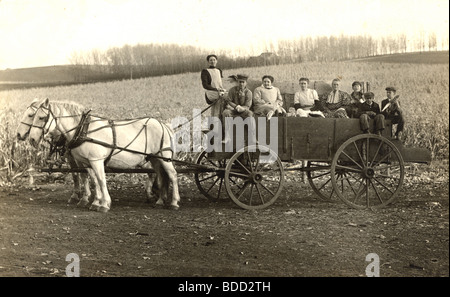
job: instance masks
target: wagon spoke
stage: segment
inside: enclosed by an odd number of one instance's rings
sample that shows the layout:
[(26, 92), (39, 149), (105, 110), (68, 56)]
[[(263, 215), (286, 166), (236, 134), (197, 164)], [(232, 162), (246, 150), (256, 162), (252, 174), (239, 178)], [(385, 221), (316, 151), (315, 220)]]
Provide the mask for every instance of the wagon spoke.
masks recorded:
[(327, 172), (322, 174), (321, 174), (311, 177), (311, 179), (315, 179), (323, 176), (328, 175), (332, 172), (330, 171)]
[(361, 165), (352, 158), (346, 153), (343, 151), (342, 153), (349, 159), (354, 163), (361, 169), (363, 169)]
[(230, 170), (230, 175), (231, 175), (243, 178), (248, 178), (248, 174), (244, 174), (239, 172), (231, 171)]
[(382, 204), (384, 203), (377, 189), (377, 188), (371, 180), (370, 182), (374, 190), (376, 195), (381, 203)]
[(220, 198), (221, 190), (223, 182), (223, 177), (220, 181), (219, 187), (217, 195), (217, 199), (219, 199)]
[(380, 141), (380, 142), (379, 146), (378, 146), (373, 158), (369, 165), (369, 166), (373, 166), (373, 164), (375, 161), (376, 157), (377, 157), (383, 143), (383, 141)]
[(208, 189), (206, 192), (209, 193), (210, 191), (215, 185), (220, 178), (221, 177), (217, 177), (217, 178), (213, 183)]
[(238, 159), (234, 160), (243, 168), (250, 174), (252, 172), (248, 170), (246, 166), (244, 166)]
[(361, 161), (361, 164), (365, 163), (364, 162), (363, 158), (359, 149), (357, 145), (356, 146), (356, 142), (353, 142), (353, 144), (356, 150)]
[(388, 191), (392, 194), (394, 193), (390, 188), (383, 183), (378, 180), (378, 179), (374, 177), (373, 179)]
[(249, 184), (249, 182), (245, 182), (243, 187), (242, 187), (238, 193), (237, 199), (240, 200), (241, 197), (247, 188)]
[(319, 191), (323, 189), (331, 180), (331, 178), (330, 178), (319, 188), (318, 189)]
[(358, 179), (359, 184), (358, 186), (358, 190), (355, 192), (353, 193), (355, 194), (352, 203), (356, 204), (357, 199), (360, 197), (363, 191), (364, 187), (363, 188), (364, 184), (364, 180), (365, 179), (362, 178)]
[(366, 193), (366, 204), (367, 202), (366, 206), (368, 207), (370, 206), (370, 202), (369, 197), (370, 199), (369, 190), (369, 179), (366, 179), (366, 183), (365, 187)]
[(369, 159), (370, 153), (369, 155), (370, 143), (370, 138), (366, 138), (367, 142), (366, 140), (366, 161), (365, 165), (368, 165), (369, 163)]
[(250, 190), (250, 196), (249, 205), (252, 205), (252, 199), (253, 193), (254, 185), (252, 182)]
[(259, 185), (260, 185), (273, 196), (275, 195), (271, 190), (267, 188), (264, 184), (260, 183)]
[[(209, 159), (206, 159), (209, 163), (215, 167), (219, 167), (216, 163)], [(220, 166), (220, 163), (219, 164)]]
[(373, 165), (373, 167), (378, 166), (380, 164), (391, 155), (392, 152), (390, 151), (388, 152), (377, 162)]
[(255, 184), (257, 191), (259, 195), (260, 199), (263, 205), (265, 202), (263, 198), (263, 195), (262, 195), (260, 190), (258, 186), (258, 184)]
[(356, 196), (356, 192), (348, 178), (346, 178), (346, 180), (351, 189)]
[(216, 177), (218, 175), (211, 175), (207, 177), (198, 181), (202, 182), (212, 178)]
[[(340, 165), (336, 165), (336, 168), (339, 169), (345, 169), (347, 171), (351, 172), (360, 173), (361, 171), (356, 168)], [(361, 166), (360, 168), (362, 169)]]
[(246, 153), (247, 153), (249, 168), (250, 166), (250, 171), (253, 172), (254, 172), (254, 170), (252, 166), (252, 162), (251, 159), (252, 161), (250, 154), (250, 153), (247, 149)]

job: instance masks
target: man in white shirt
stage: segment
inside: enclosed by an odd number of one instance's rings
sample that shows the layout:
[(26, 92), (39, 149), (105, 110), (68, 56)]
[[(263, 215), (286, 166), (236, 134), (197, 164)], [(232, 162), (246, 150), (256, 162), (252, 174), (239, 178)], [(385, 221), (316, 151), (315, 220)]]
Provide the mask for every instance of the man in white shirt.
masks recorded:
[(296, 92), (294, 96), (294, 107), (296, 110), (297, 116), (303, 117), (307, 117), (311, 112), (311, 108), (315, 105), (315, 101), (319, 99), (316, 90), (308, 88), (309, 80), (308, 78), (303, 77), (299, 79), (300, 91)]

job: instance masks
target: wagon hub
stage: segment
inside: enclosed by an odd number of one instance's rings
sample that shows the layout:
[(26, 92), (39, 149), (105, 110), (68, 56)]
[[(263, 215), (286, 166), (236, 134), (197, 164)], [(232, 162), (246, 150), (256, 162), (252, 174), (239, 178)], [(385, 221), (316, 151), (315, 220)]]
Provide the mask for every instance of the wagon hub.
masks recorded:
[(249, 179), (252, 183), (257, 184), (257, 183), (261, 183), (262, 179), (263, 181), (263, 176), (261, 174), (257, 173), (252, 173), (249, 177)]
[(370, 179), (374, 177), (375, 173), (374, 169), (371, 167), (365, 167), (362, 172), (363, 177), (366, 178)]

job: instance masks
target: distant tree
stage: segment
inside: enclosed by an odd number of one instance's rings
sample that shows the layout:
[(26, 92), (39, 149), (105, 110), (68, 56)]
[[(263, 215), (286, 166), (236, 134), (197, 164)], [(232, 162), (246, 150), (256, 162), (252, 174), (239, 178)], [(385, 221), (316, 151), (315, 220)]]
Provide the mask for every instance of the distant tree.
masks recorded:
[(428, 39), (428, 47), (429, 51), (434, 50), (436, 51), (437, 49), (437, 38), (436, 33), (433, 32), (429, 34)]

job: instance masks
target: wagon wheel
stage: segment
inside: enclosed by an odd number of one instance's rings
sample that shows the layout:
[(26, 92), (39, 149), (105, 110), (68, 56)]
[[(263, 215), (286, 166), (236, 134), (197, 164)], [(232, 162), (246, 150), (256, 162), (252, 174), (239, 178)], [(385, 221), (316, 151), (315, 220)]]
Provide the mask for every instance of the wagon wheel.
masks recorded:
[[(321, 200), (331, 202), (336, 200), (337, 196), (334, 190), (333, 185), (331, 181), (331, 167), (330, 163), (317, 162), (313, 161), (307, 161), (307, 168), (306, 172), (309, 184)], [(338, 173), (339, 175), (343, 173)]]
[(392, 142), (381, 136), (368, 134), (362, 134), (351, 138), (342, 144), (337, 151), (333, 159), (331, 167), (331, 180), (335, 191), (339, 197), (348, 205), (354, 208), (360, 209), (369, 208), (381, 208), (391, 203), (395, 200), (403, 182), (404, 176), (404, 163), (401, 154)]
[(213, 168), (217, 168), (217, 171), (209, 172), (199, 172), (195, 173), (194, 178), (197, 186), (201, 193), (211, 201), (216, 201), (222, 197), (225, 198), (227, 197), (224, 188), (224, 183), (223, 183), (225, 172), (226, 160), (213, 160), (208, 157), (207, 153), (204, 149), (200, 154), (195, 161), (195, 164), (205, 165)]
[(240, 207), (251, 210), (258, 209), (262, 209), (274, 203), (282, 191), (284, 180), (284, 170), (281, 161), (276, 153), (268, 148), (254, 145), (243, 148), (234, 154), (226, 166), (225, 175), (225, 187), (230, 198)]

